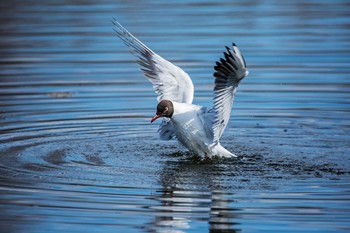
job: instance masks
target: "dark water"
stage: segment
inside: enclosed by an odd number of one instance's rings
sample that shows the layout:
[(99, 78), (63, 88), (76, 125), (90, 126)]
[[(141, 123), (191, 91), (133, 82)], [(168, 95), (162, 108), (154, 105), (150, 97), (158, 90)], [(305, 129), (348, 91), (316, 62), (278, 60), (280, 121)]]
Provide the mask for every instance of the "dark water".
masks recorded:
[[(171, 3), (156, 1), (146, 4), (142, 1), (86, 1), (1, 1), (0, 52), (0, 232), (291, 232), (350, 232), (350, 106), (350, 55), (350, 1), (178, 1)], [(157, 139), (157, 125), (148, 123), (155, 110), (156, 100), (151, 86), (138, 69), (127, 49), (113, 34), (111, 20), (115, 16), (120, 22), (156, 52), (180, 66), (191, 76), (195, 85), (195, 104), (210, 106), (212, 101), (213, 66), (224, 50), (224, 46), (234, 42), (239, 45), (246, 58), (250, 73), (239, 88), (231, 121), (222, 138), (222, 144), (240, 157), (236, 159), (200, 163), (188, 157), (185, 150), (174, 141), (164, 142)]]

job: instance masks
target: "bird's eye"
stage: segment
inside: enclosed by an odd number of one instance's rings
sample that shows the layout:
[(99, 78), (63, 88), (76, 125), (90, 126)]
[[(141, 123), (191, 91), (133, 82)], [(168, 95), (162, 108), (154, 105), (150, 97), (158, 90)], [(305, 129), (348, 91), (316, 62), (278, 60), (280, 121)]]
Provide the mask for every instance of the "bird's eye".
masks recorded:
[(165, 107), (165, 108), (162, 114), (164, 116), (166, 116), (168, 111), (168, 107)]

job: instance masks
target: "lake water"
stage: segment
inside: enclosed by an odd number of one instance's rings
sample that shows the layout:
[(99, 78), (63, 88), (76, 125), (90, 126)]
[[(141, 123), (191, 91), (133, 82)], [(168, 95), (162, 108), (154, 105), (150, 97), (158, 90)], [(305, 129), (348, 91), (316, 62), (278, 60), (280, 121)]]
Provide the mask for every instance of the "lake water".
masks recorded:
[[(2, 232), (233, 232), (350, 232), (350, 27), (350, 3), (344, 0), (306, 1), (228, 1), (152, 1), (146, 4), (142, 1), (73, 1), (1, 1), (0, 21), (0, 228)], [(237, 93), (230, 122), (222, 138), (222, 144), (237, 155), (239, 159), (227, 159), (204, 163), (192, 159), (176, 141), (165, 142), (158, 139), (157, 131), (158, 125), (148, 123), (155, 112), (156, 100), (152, 87), (142, 75), (129, 52), (112, 30), (112, 16), (157, 53), (181, 67), (191, 76), (195, 86), (195, 104), (211, 107), (212, 102), (213, 66), (222, 55), (225, 45), (238, 44), (246, 59), (250, 74), (241, 84)]]

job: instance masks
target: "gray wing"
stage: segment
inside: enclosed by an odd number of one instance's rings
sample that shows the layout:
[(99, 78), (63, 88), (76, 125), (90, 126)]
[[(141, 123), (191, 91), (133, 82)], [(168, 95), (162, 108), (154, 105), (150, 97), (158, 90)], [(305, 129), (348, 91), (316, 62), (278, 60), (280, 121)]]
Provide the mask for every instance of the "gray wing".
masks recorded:
[(229, 120), (234, 99), (235, 94), (238, 86), (241, 80), (248, 75), (248, 72), (245, 61), (242, 55), (237, 46), (234, 43), (232, 49), (226, 47), (227, 51), (224, 53), (225, 59), (221, 58), (220, 61), (216, 62), (215, 70), (214, 75), (215, 79), (214, 96), (214, 104), (213, 109), (215, 113), (213, 122), (213, 141), (218, 142)]
[(113, 18), (114, 29), (118, 36), (124, 43), (126, 45), (131, 48), (131, 53), (136, 56), (138, 65), (139, 63), (142, 67), (141, 69), (148, 79), (153, 85), (154, 89), (158, 96), (156, 100), (160, 101), (165, 99), (182, 103), (192, 103), (194, 90), (192, 81), (188, 75), (180, 68), (156, 54), (130, 33), (120, 24)]

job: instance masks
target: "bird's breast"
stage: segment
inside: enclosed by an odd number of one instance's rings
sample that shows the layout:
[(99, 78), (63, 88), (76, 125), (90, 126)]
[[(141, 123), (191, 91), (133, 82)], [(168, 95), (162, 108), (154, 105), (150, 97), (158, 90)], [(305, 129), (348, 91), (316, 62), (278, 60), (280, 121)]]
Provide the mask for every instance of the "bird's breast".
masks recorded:
[(206, 134), (203, 124), (198, 114), (199, 113), (197, 107), (191, 111), (185, 111), (180, 113), (174, 114), (171, 120), (173, 121), (175, 134), (177, 138), (180, 142), (182, 144), (186, 147), (191, 151), (197, 154), (202, 155), (207, 153), (208, 148), (208, 144), (212, 144), (210, 140)]

